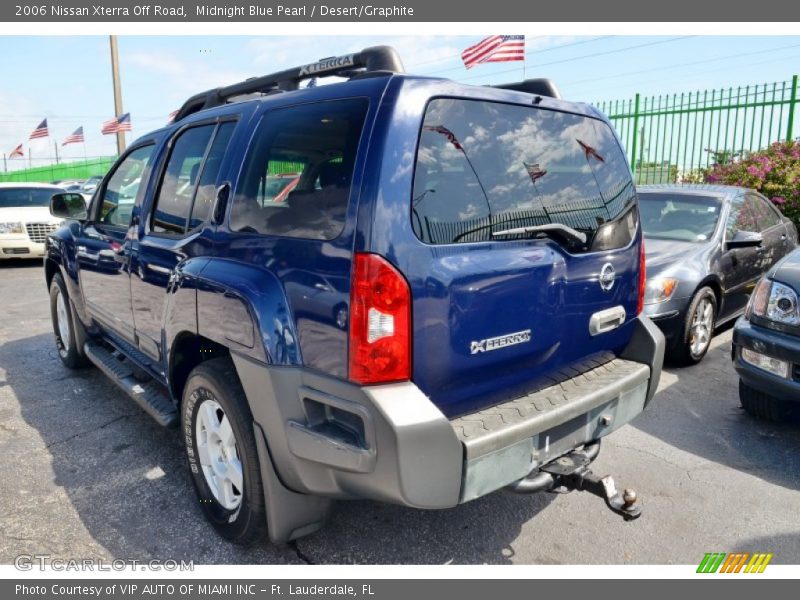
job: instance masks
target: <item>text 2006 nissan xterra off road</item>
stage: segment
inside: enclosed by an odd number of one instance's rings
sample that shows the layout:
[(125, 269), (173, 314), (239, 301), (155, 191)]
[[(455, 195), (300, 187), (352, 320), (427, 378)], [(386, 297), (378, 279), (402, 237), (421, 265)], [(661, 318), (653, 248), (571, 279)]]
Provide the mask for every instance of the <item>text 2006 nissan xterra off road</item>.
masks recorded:
[[(640, 514), (633, 491), (616, 491), (612, 479), (596, 477), (587, 466), (598, 454), (600, 439), (637, 416), (651, 399), (659, 381), (664, 337), (641, 313), (646, 278), (635, 188), (622, 149), (606, 118), (588, 105), (565, 102), (547, 79), (486, 88), (406, 75), (393, 49), (377, 47), (201, 93), (186, 101), (173, 124), (137, 139), (108, 172), (87, 209), (80, 194), (56, 194), (50, 210), (70, 221), (49, 237), (45, 266), (58, 352), (68, 368), (94, 363), (163, 426), (178, 426), (202, 508), (223, 536), (243, 544), (265, 534), (280, 542), (311, 533), (323, 524), (332, 499), (362, 498), (442, 510), (503, 488), (521, 493), (575, 489), (590, 490), (627, 519)], [(300, 88), (302, 80), (337, 75), (346, 82)]]

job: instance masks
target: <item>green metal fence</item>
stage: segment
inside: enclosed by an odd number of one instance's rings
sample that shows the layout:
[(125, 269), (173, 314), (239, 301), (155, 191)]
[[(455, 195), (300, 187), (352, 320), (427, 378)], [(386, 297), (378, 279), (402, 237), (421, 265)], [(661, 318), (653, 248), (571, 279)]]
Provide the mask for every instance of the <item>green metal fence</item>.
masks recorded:
[(18, 170), (0, 174), (0, 182), (28, 182), (47, 183), (60, 180), (75, 179), (84, 179), (96, 175), (104, 175), (113, 163), (115, 157), (101, 157), (88, 160), (42, 166)]
[(764, 148), (773, 142), (794, 139), (796, 114), (798, 110), (798, 75), (790, 81), (646, 97), (639, 94), (628, 100), (597, 102), (596, 106), (609, 116), (625, 147), (637, 183), (663, 183), (696, 179), (702, 169), (716, 163), (725, 163), (748, 152)]

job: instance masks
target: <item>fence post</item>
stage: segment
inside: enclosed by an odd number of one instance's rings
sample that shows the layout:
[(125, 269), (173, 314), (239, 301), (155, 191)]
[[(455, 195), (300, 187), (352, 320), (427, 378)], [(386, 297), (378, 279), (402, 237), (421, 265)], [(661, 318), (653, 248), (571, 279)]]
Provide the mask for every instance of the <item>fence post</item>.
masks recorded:
[(797, 99), (798, 85), (798, 76), (794, 75), (792, 79), (792, 88), (790, 96), (786, 141), (790, 143), (793, 139), (793, 131), (795, 108), (798, 101)]
[(631, 172), (635, 177), (636, 171), (636, 161), (638, 141), (638, 130), (640, 102), (640, 94), (636, 92), (635, 99), (633, 125), (633, 133), (631, 149)]

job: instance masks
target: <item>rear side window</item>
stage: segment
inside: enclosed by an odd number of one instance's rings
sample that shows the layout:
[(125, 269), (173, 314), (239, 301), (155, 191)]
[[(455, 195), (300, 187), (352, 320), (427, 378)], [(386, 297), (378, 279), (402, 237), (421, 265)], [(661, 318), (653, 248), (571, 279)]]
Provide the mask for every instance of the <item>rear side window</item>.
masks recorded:
[[(509, 239), (516, 236), (492, 236), (497, 232), (515, 228), (553, 223), (560, 223), (587, 234), (590, 246), (595, 233), (603, 224), (634, 213), (628, 211), (636, 196), (625, 157), (610, 127), (598, 119), (532, 107), (458, 99), (436, 99), (429, 103), (423, 124), (416, 163), (412, 201), (412, 223), (417, 236), (426, 243), (443, 244)], [(613, 235), (623, 243), (632, 237), (634, 230), (632, 217), (625, 219), (625, 236)]]
[(192, 230), (202, 224), (208, 216), (214, 195), (214, 189), (221, 163), (235, 124), (230, 121), (218, 125), (213, 123), (187, 129), (176, 138), (171, 151), (155, 204), (152, 221), (152, 232), (162, 234), (183, 235), (187, 230)]
[(233, 230), (311, 239), (333, 239), (342, 231), (351, 187), (356, 155), (368, 104), (365, 99), (349, 99), (310, 104), (275, 110), (265, 115), (249, 151), (231, 212), (230, 225)]

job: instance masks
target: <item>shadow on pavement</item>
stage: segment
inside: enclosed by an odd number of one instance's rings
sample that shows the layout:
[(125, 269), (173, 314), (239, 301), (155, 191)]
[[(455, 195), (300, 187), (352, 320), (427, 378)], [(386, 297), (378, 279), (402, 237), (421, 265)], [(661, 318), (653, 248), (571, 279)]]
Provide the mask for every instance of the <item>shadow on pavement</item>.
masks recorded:
[(654, 436), (675, 447), (703, 458), (761, 478), (768, 482), (792, 489), (800, 489), (800, 423), (774, 424), (753, 418), (741, 408), (738, 398), (738, 378), (730, 360), (730, 336), (720, 335), (733, 328), (732, 322), (719, 330), (704, 360), (697, 365), (686, 367), (666, 366), (659, 391), (648, 409), (632, 423), (635, 428)]
[[(70, 371), (63, 367), (55, 352), (51, 333), (9, 341), (0, 347), (0, 363), (6, 371), (6, 382), (17, 398), (24, 421), (38, 432), (47, 448), (44, 452), (40, 444), (0, 443), (8, 458), (27, 465), (26, 452), (49, 455), (55, 485), (62, 487), (91, 538), (116, 558), (193, 560), (198, 564), (249, 564), (299, 562), (328, 563), (510, 563), (513, 558), (512, 542), (518, 537), (522, 526), (550, 504), (554, 495), (518, 496), (500, 492), (447, 511), (422, 511), (364, 501), (338, 502), (327, 529), (295, 543), (276, 547), (266, 541), (251, 548), (238, 548), (221, 539), (203, 519), (185, 467), (182, 449), (176, 432), (159, 427), (95, 369)], [(61, 523), (46, 523), (55, 536), (63, 535)], [(47, 305), (37, 302), (36, 311)]]

